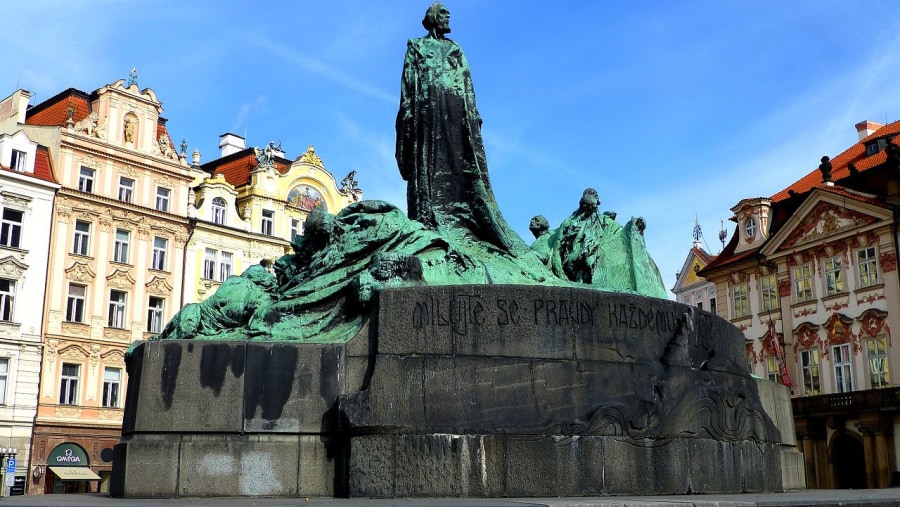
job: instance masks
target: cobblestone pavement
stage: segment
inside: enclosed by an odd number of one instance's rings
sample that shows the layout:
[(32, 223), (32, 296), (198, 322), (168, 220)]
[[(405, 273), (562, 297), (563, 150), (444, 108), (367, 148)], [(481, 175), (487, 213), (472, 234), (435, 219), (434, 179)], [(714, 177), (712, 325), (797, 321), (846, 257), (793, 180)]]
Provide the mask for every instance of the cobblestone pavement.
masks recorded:
[(402, 506), (445, 507), (683, 507), (754, 507), (785, 506), (792, 507), (815, 506), (844, 506), (893, 507), (900, 506), (900, 489), (884, 489), (880, 490), (813, 490), (771, 494), (657, 496), (651, 497), (607, 497), (581, 498), (451, 499), (343, 499), (321, 498), (194, 498), (160, 499), (119, 499), (97, 494), (43, 495), (8, 497), (0, 498), (0, 506), (72, 507), (153, 506), (233, 506), (272, 507), (305, 506), (342, 507), (358, 506), (371, 507)]

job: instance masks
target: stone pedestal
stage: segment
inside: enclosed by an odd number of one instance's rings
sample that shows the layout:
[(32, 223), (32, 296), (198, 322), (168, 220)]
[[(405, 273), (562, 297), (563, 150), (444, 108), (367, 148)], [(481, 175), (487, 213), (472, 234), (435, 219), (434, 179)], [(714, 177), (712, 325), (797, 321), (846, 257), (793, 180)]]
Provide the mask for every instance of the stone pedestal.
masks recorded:
[(796, 450), (788, 393), (777, 385), (751, 378), (745, 368), (743, 335), (723, 319), (670, 301), (581, 289), (534, 286), (442, 286), (383, 290), (379, 293), (367, 326), (347, 344), (173, 341), (141, 343), (132, 356), (122, 442), (116, 447), (112, 494), (133, 497), (213, 496), (357, 496), (361, 497), (622, 495), (778, 491), (803, 487), (803, 459)]

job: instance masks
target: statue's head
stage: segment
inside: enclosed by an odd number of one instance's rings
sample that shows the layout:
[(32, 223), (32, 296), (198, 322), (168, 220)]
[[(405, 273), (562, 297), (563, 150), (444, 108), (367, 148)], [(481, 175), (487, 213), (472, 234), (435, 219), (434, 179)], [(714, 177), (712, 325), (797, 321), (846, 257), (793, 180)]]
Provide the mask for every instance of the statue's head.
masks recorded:
[(600, 203), (599, 196), (596, 190), (592, 188), (589, 188), (584, 191), (579, 203), (579, 212), (596, 212)]
[(326, 245), (330, 239), (334, 230), (334, 216), (327, 212), (324, 206), (315, 205), (307, 217), (304, 224), (305, 235), (308, 241), (316, 248), (320, 248)]
[(428, 9), (422, 21), (423, 27), (433, 36), (441, 38), (451, 31), (449, 24), (450, 16), (449, 10), (439, 2), (434, 2)]
[(531, 219), (529, 226), (530, 231), (531, 231), (535, 238), (538, 238), (549, 230), (549, 225), (548, 221), (545, 217), (541, 215), (537, 215)]

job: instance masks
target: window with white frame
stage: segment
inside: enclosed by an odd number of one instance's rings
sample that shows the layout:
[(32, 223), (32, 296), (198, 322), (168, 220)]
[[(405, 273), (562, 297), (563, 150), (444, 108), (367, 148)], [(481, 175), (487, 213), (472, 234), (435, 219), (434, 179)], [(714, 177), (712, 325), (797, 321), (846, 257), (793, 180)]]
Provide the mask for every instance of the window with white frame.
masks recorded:
[(820, 394), (819, 355), (819, 350), (816, 348), (805, 350), (800, 351), (800, 356), (801, 370), (805, 395), (812, 396)]
[(302, 229), (300, 220), (295, 218), (291, 218), (290, 234), (289, 241), (293, 241), (295, 237), (302, 235)]
[(165, 299), (158, 297), (150, 296), (148, 306), (147, 332), (154, 333), (159, 333), (162, 331), (164, 322), (164, 309)]
[(274, 212), (270, 210), (262, 210), (261, 227), (261, 233), (265, 235), (273, 235), (274, 223)]
[(22, 151), (13, 149), (12, 151), (10, 167), (13, 170), (20, 173), (26, 171), (27, 153)]
[(0, 357), (0, 404), (5, 405), (6, 403), (6, 394), (7, 390), (8, 380), (10, 365), (10, 358), (6, 357)]
[(10, 248), (20, 248), (22, 226), (24, 213), (22, 211), (9, 208), (4, 208), (2, 212), (2, 221), (0, 221), (0, 245)]
[(852, 373), (852, 360), (850, 344), (836, 345), (832, 347), (832, 352), (834, 372), (835, 392), (838, 393), (850, 392), (853, 390)]
[(765, 275), (760, 277), (760, 284), (761, 306), (763, 311), (770, 311), (778, 309), (779, 305), (777, 287), (776, 274), (772, 273), (773, 274)]
[(224, 281), (231, 275), (232, 271), (232, 253), (223, 251), (220, 252), (219, 279), (220, 281)]
[(133, 202), (134, 187), (135, 181), (132, 179), (124, 177), (120, 177), (118, 191), (118, 198), (120, 201), (129, 202)]
[(857, 251), (857, 263), (859, 282), (859, 287), (866, 287), (874, 285), (878, 283), (877, 266), (876, 248), (872, 246)]
[(80, 323), (84, 322), (84, 312), (86, 296), (86, 286), (70, 284), (68, 288), (66, 311), (66, 321), (71, 322), (76, 322)]
[(845, 291), (842, 261), (842, 255), (837, 255), (824, 259), (824, 268), (826, 295), (834, 295)]
[(72, 252), (81, 255), (88, 255), (89, 250), (90, 230), (90, 223), (82, 220), (76, 220), (75, 225), (73, 248)]
[(749, 315), (748, 294), (748, 283), (740, 283), (733, 286), (733, 306), (734, 318), (740, 318)]
[(103, 389), (102, 398), (102, 407), (107, 408), (115, 408), (119, 407), (120, 391), (122, 372), (121, 368), (104, 367)]
[(78, 405), (78, 388), (80, 373), (80, 365), (71, 363), (63, 363), (62, 366), (59, 399), (59, 403), (63, 405)]
[(156, 209), (160, 211), (167, 212), (169, 211), (169, 202), (171, 191), (170, 189), (162, 187), (157, 187), (156, 198)]
[(226, 213), (227, 205), (225, 200), (220, 197), (216, 197), (211, 201), (212, 219), (213, 223), (221, 225), (225, 224), (226, 217)]
[(80, 169), (78, 184), (78, 190), (82, 192), (89, 193), (93, 193), (95, 174), (95, 170), (90, 168), (85, 167), (81, 166)]
[(108, 327), (123, 329), (125, 329), (126, 313), (126, 293), (121, 291), (111, 290), (109, 304)]
[(874, 338), (866, 341), (866, 350), (871, 388), (875, 389), (889, 387), (890, 380), (889, 373), (888, 358), (886, 348), (886, 342), (885, 338)]
[(767, 356), (766, 361), (767, 377), (771, 382), (781, 383), (781, 372), (777, 361), (774, 356)]
[(805, 302), (813, 299), (812, 286), (812, 281), (811, 268), (809, 264), (798, 266), (793, 267), (794, 290), (797, 303), (798, 302)]
[(128, 263), (129, 248), (130, 240), (130, 232), (123, 229), (116, 229), (114, 245), (114, 250), (113, 261), (121, 263)]
[(0, 320), (8, 322), (13, 321), (16, 283), (14, 280), (4, 279), (0, 279)]
[(160, 271), (164, 271), (166, 267), (166, 261), (168, 241), (167, 239), (159, 237), (154, 237), (153, 251), (152, 256), (152, 263), (151, 268)]
[(217, 252), (215, 249), (206, 248), (204, 253), (203, 270), (202, 277), (205, 279), (214, 280), (216, 274)]
[(231, 252), (219, 251), (206, 247), (204, 255), (203, 272), (202, 277), (211, 280), (223, 281), (232, 274), (233, 266), (233, 255)]

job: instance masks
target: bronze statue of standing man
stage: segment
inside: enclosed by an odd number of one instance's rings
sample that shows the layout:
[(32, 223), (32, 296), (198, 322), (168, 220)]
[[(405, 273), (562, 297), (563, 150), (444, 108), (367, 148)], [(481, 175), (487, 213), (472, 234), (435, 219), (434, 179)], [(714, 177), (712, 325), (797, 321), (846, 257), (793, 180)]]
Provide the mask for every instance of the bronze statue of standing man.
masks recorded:
[(505, 221), (499, 211), (489, 180), (481, 132), (482, 120), (477, 110), (469, 66), (461, 48), (446, 36), (450, 31), (450, 13), (441, 3), (434, 3), (427, 11), (422, 23), (428, 33), (425, 37), (409, 39), (402, 77), (400, 107), (396, 123), (396, 157), (401, 175), (407, 182), (408, 216), (450, 239), (487, 243), (499, 251), (515, 256), (528, 248)]

